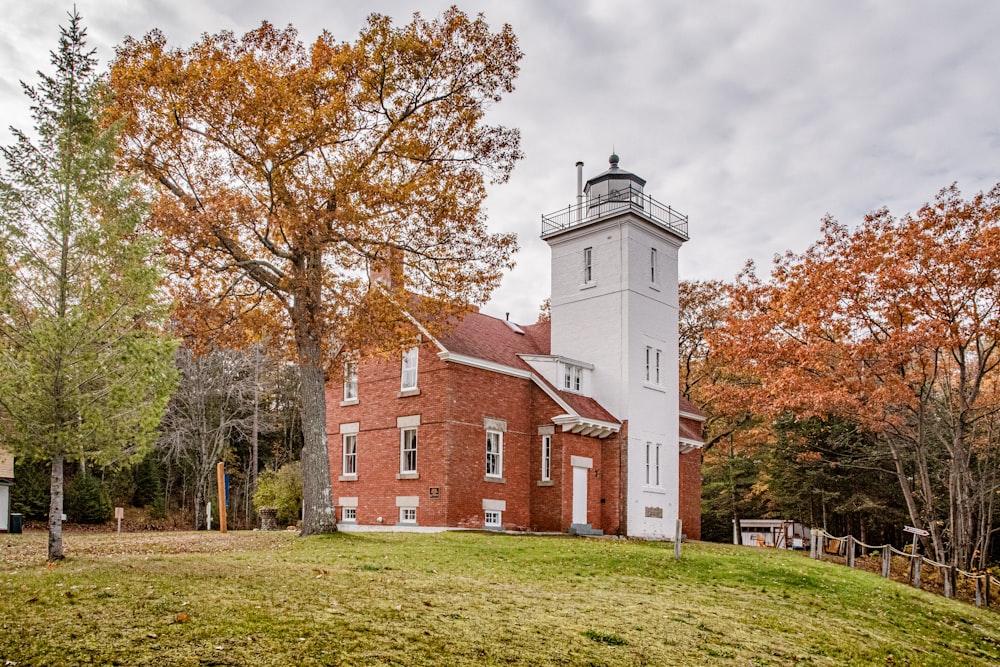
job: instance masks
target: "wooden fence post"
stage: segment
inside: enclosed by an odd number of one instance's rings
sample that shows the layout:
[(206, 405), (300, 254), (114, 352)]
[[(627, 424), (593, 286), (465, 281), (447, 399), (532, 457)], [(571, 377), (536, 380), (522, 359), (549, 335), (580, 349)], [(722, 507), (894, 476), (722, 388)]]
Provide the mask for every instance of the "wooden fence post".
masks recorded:
[(974, 577), (975, 593), (975, 604), (978, 608), (982, 606), (982, 596), (980, 580), (983, 577), (979, 576)]
[(674, 545), (674, 554), (675, 560), (679, 560), (681, 555), (682, 526), (682, 520), (678, 519), (676, 522), (676, 531)]
[(984, 602), (987, 609), (990, 607), (991, 599), (991, 577), (988, 573), (984, 575), (985, 585), (985, 591)]
[(847, 536), (847, 550), (846, 554), (848, 567), (853, 568), (855, 567), (855, 541), (852, 535)]
[(918, 555), (911, 556), (913, 578), (913, 586), (919, 589), (921, 586), (921, 579), (922, 557)]
[(891, 550), (891, 546), (887, 545), (882, 548), (882, 576), (885, 578), (889, 578), (891, 574), (891, 558), (892, 554)]
[(954, 566), (940, 568), (943, 578), (944, 594), (946, 598), (954, 598)]

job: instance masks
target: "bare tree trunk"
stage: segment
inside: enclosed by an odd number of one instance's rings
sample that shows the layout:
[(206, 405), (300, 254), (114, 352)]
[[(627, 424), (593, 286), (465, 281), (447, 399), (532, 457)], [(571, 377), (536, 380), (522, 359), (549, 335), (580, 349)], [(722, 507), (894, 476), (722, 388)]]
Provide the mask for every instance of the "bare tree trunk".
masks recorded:
[(64, 463), (64, 457), (60, 454), (53, 456), (51, 463), (49, 524), (48, 543), (48, 561), (56, 561), (64, 558), (62, 538), (62, 517), (64, 505), (64, 475), (63, 471)]

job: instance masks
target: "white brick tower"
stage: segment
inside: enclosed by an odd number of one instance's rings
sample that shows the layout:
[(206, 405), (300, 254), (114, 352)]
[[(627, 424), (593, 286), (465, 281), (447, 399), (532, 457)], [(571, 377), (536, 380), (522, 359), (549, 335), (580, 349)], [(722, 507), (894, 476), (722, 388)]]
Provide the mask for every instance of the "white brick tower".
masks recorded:
[(578, 360), (588, 379), (580, 388), (627, 425), (626, 534), (652, 538), (673, 537), (678, 513), (678, 250), (687, 237), (687, 218), (644, 194), (645, 179), (620, 168), (618, 155), (610, 155), (610, 169), (588, 180), (582, 189), (582, 163), (578, 163), (577, 204), (542, 218), (542, 238), (550, 245), (552, 261), (551, 313), (551, 354), (564, 358), (569, 366)]

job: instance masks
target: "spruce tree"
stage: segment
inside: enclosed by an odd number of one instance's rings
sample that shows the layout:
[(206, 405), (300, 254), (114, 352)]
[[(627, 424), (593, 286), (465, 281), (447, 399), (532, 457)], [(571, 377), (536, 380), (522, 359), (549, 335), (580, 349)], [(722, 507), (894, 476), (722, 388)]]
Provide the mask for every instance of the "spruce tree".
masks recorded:
[(33, 135), (12, 128), (15, 143), (1, 149), (6, 167), (0, 177), (0, 438), (17, 458), (48, 462), (50, 469), (49, 560), (62, 559), (63, 467), (67, 460), (104, 466), (125, 465), (141, 458), (151, 447), (177, 375), (172, 362), (175, 342), (161, 332), (168, 312), (159, 288), (163, 272), (152, 258), (156, 239), (140, 231), (147, 204), (138, 183), (121, 175), (116, 166), (118, 124), (103, 116), (109, 102), (106, 84), (98, 70), (94, 51), (87, 48), (80, 15), (74, 10), (51, 57), (54, 74), (39, 73), (38, 86), (21, 85), (32, 104)]

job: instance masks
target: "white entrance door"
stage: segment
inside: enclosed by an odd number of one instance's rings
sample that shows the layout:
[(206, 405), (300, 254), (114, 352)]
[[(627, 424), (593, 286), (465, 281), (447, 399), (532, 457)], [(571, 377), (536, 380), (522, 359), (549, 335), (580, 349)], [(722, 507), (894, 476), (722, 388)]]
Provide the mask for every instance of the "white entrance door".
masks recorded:
[(587, 524), (587, 489), (589, 468), (575, 467), (573, 469), (572, 524)]

